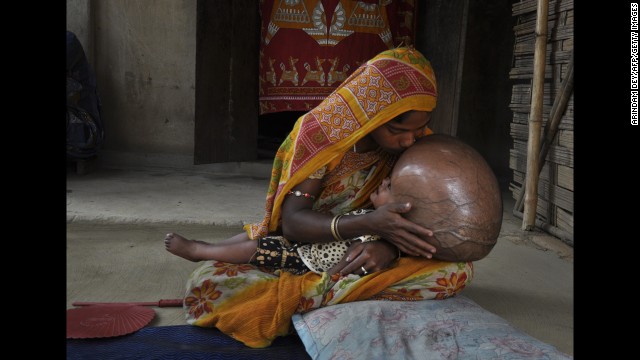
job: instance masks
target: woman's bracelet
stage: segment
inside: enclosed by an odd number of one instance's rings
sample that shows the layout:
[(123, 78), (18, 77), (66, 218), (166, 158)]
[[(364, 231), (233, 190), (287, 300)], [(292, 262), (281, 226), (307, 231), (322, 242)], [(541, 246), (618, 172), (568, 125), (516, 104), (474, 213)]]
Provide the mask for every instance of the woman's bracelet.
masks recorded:
[(334, 217), (331, 222), (330, 228), (333, 238), (337, 241), (344, 241), (344, 240), (340, 235), (337, 227), (339, 219), (344, 215), (340, 214)]
[(315, 196), (308, 193), (303, 193), (300, 191), (290, 191), (286, 194), (289, 195), (293, 195), (297, 197), (303, 197), (308, 198), (312, 200), (315, 200)]

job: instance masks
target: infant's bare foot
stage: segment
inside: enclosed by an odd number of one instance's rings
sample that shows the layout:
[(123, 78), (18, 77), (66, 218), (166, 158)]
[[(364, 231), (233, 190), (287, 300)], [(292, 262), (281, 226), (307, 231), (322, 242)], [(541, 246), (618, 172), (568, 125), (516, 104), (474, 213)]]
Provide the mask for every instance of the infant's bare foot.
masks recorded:
[(203, 242), (196, 240), (190, 240), (183, 237), (178, 234), (172, 233), (168, 233), (164, 240), (166, 250), (170, 252), (175, 255), (179, 256), (185, 259), (196, 262), (203, 260), (198, 254), (200, 246), (202, 246)]

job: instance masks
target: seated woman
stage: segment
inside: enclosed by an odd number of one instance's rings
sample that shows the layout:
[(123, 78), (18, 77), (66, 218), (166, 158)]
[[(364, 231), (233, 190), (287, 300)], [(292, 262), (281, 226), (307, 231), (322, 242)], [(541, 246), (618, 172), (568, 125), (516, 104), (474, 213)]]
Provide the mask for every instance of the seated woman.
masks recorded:
[[(352, 238), (366, 234), (379, 236), (381, 240), (354, 244), (349, 247), (339, 270), (320, 274), (309, 272), (299, 275), (249, 264), (235, 264), (217, 261), (206, 261), (194, 271), (188, 282), (184, 303), (188, 323), (205, 327), (215, 327), (251, 347), (266, 347), (277, 337), (289, 333), (292, 314), (338, 303), (370, 299), (407, 300), (440, 299), (455, 295), (464, 288), (472, 276), (472, 263), (430, 260), (436, 250), (432, 231), (403, 217), (411, 208), (411, 203), (391, 202), (363, 215), (339, 217), (345, 213), (361, 208), (371, 208), (370, 196), (389, 174), (399, 155), (414, 144), (417, 138), (431, 133), (427, 126), (436, 103), (436, 81), (429, 62), (413, 48), (399, 48), (383, 52), (360, 67), (318, 106), (299, 118), (292, 131), (282, 144), (274, 160), (271, 180), (267, 194), (266, 215), (261, 223), (245, 226), (246, 232), (229, 239), (226, 243), (240, 242), (278, 235), (304, 243), (320, 243)], [(407, 256), (398, 259), (399, 250)]]

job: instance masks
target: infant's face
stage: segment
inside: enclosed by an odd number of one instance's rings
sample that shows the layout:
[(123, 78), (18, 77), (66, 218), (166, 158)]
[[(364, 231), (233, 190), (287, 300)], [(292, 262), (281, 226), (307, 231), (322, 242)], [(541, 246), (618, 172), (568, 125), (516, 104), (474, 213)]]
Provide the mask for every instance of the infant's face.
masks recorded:
[(393, 194), (391, 186), (391, 181), (389, 177), (388, 177), (383, 180), (381, 184), (370, 196), (370, 200), (372, 201), (373, 205), (376, 209), (385, 204), (389, 203), (393, 201)]
[(424, 159), (420, 157), (416, 157), (415, 159), (411, 158), (416, 164), (410, 164), (399, 167), (394, 167), (390, 177), (385, 178), (377, 189), (370, 195), (370, 199), (376, 209), (388, 203), (394, 202), (394, 192), (397, 194), (405, 194), (410, 193), (420, 198), (427, 196), (426, 190), (429, 187), (425, 184), (426, 178), (426, 168), (424, 163)]

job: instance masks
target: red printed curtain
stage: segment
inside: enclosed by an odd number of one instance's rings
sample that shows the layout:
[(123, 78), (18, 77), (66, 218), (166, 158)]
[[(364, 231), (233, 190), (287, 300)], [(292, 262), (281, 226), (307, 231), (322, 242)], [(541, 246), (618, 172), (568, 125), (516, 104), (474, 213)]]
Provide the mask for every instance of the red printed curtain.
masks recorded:
[(259, 92), (260, 114), (284, 111), (308, 111), (316, 106), (359, 66), (382, 51), (401, 45), (413, 45), (415, 36), (415, 20), (416, 4), (414, 0), (261, 0), (262, 25), (260, 49), (260, 85)]

